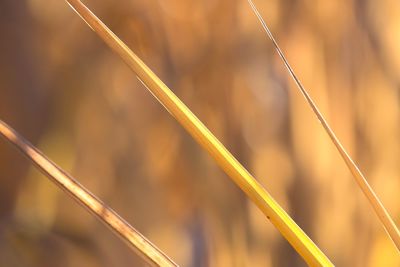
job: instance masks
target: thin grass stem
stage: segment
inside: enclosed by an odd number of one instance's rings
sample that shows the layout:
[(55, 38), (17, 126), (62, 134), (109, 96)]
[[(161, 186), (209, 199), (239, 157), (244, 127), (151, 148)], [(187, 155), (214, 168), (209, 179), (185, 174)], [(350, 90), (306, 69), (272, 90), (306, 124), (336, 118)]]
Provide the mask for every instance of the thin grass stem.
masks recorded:
[(172, 91), (153, 73), (137, 55), (133, 52), (99, 19), (79, 0), (66, 0), (71, 6), (112, 50), (117, 53), (134, 72), (152, 94), (192, 136), (197, 142), (203, 146), (232, 180), (236, 183), (261, 210), (266, 216), (297, 251), (309, 265), (316, 266), (334, 266), (325, 255), (269, 194), (258, 182), (234, 157), (223, 145)]
[(21, 136), (13, 129), (0, 119), (0, 135), (14, 145), (44, 173), (53, 182), (75, 199), (81, 205), (86, 208), (123, 240), (139, 255), (147, 262), (153, 266), (172, 267), (179, 266), (148, 240), (115, 212), (88, 190), (85, 188), (75, 179), (50, 160), (42, 153)]
[(382, 225), (391, 239), (394, 243), (398, 251), (400, 251), (400, 232), (390, 215), (376, 194), (373, 190), (364, 176), (353, 160), (343, 146), (314, 102), (308, 92), (304, 87), (290, 65), (279, 46), (266, 23), (259, 12), (252, 0), (247, 0), (269, 38), (272, 42), (276, 50), (294, 81), (316, 116), (334, 144), (358, 185), (368, 200), (379, 219)]

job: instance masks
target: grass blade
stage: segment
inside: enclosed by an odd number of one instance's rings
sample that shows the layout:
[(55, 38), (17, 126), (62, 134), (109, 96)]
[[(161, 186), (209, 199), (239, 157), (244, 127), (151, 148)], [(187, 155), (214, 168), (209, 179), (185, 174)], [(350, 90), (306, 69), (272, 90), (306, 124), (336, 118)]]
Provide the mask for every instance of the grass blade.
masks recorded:
[(108, 207), (99, 199), (81, 185), (71, 176), (64, 171), (54, 163), (49, 160), (46, 156), (34, 147), (7, 124), (0, 120), (0, 135), (14, 145), (46, 175), (63, 190), (68, 193), (80, 204), (86, 208), (102, 222), (108, 226), (121, 238), (129, 244), (132, 249), (150, 264), (153, 266), (174, 267), (178, 266), (159, 249), (149, 241), (135, 229), (124, 220), (114, 211)]
[(113, 51), (117, 53), (134, 72), (147, 88), (158, 100), (192, 136), (215, 160), (219, 165), (230, 177), (248, 196), (261, 210), (304, 259), (309, 265), (316, 266), (334, 266), (329, 260), (313, 242), (291, 218), (270, 195), (256, 180), (233, 156), (222, 144), (191, 111), (145, 64), (138, 56), (134, 53), (99, 19), (79, 0), (66, 0), (71, 6)]
[(399, 251), (400, 251), (400, 232), (393, 220), (376, 194), (373, 190), (364, 176), (338, 139), (307, 91), (302, 84), (294, 72), (272, 34), (269, 28), (262, 17), (252, 0), (247, 0), (251, 7), (274, 46), (288, 71), (294, 80), (297, 86), (322, 125), (342, 157), (355, 180), (362, 191), (369, 201), (375, 212), (389, 236), (392, 240)]

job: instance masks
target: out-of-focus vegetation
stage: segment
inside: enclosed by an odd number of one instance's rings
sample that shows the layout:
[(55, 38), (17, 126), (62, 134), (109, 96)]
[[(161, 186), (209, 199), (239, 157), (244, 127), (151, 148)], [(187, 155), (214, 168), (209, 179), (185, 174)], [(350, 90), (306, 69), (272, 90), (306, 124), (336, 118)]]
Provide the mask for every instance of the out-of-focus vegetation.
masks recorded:
[[(124, 64), (104, 46), (63, 1), (28, 0), (24, 1), (1, 0), (0, 8), (0, 116), (38, 146), (52, 159), (80, 179), (83, 184), (103, 199), (182, 266), (302, 266), (302, 260), (273, 227), (200, 148), (144, 89)], [(294, 86), (245, 1), (100, 1), (86, 0), (87, 4), (171, 87), (256, 177), (337, 266), (400, 266), (400, 260), (396, 251), (326, 135)], [(396, 221), (400, 221), (399, 191), (400, 185), (400, 95), (400, 30), (400, 3), (392, 0), (372, 1), (257, 1), (257, 3), (298, 74), (345, 145), (364, 171), (368, 179)], [(29, 163), (4, 142), (0, 143), (0, 266), (140, 266), (145, 264), (107, 230), (31, 167)]]

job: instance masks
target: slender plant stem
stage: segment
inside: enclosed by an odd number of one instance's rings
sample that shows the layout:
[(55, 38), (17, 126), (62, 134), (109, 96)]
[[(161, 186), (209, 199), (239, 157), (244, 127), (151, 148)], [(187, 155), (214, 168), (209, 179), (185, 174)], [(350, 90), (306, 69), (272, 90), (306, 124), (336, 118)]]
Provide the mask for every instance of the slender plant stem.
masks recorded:
[(212, 156), (219, 165), (262, 211), (304, 259), (309, 265), (316, 266), (334, 266), (329, 260), (313, 242), (269, 194), (256, 180), (233, 156), (222, 144), (172, 91), (153, 73), (137, 55), (133, 52), (99, 19), (79, 0), (66, 0), (72, 7), (113, 51), (117, 53), (134, 72), (147, 88), (158, 100), (192, 136)]
[(178, 266), (160, 250), (117, 214), (117, 213), (107, 206), (98, 198), (84, 187), (75, 179), (50, 160), (41, 152), (32, 145), (9, 126), (0, 119), (0, 135), (14, 145), (46, 175), (63, 190), (69, 194), (80, 204), (86, 208), (102, 222), (108, 226), (122, 239), (128, 243), (131, 248), (152, 266), (174, 267)]
[(294, 80), (297, 86), (327, 133), (342, 157), (357, 183), (360, 188), (369, 201), (387, 233), (394, 243), (398, 251), (400, 251), (400, 232), (393, 220), (376, 194), (371, 187), (362, 173), (336, 136), (335, 134), (322, 114), (319, 110), (309, 94), (300, 81), (294, 72), (272, 34), (269, 28), (262, 17), (252, 0), (248, 0), (248, 2), (274, 46), (288, 71)]

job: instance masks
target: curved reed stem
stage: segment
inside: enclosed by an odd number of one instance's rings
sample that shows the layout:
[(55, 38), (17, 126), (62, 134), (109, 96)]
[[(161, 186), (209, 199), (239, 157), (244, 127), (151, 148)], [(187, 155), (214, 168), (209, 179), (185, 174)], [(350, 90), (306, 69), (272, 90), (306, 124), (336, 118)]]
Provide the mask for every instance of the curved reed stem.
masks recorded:
[(256, 180), (233, 156), (222, 144), (172, 91), (151, 71), (139, 57), (135, 54), (103, 23), (79, 0), (66, 0), (72, 7), (111, 49), (118, 54), (135, 73), (147, 88), (158, 100), (192, 136), (212, 156), (219, 165), (262, 211), (304, 259), (309, 265), (316, 266), (334, 266), (323, 253), (291, 218)]
[(109, 227), (122, 239), (128, 243), (131, 248), (152, 266), (174, 267), (178, 266), (173, 261), (135, 229), (131, 226), (114, 211), (103, 203), (102, 201), (81, 185), (72, 177), (50, 160), (9, 126), (0, 119), (0, 135), (14, 145), (46, 175), (63, 190), (69, 194), (81, 205), (86, 208), (102, 222)]
[(373, 190), (364, 176), (338, 139), (326, 120), (315, 104), (311, 97), (294, 72), (272, 34), (270, 30), (252, 0), (248, 0), (248, 2), (274, 46), (288, 71), (294, 80), (297, 86), (322, 125), (337, 149), (360, 188), (369, 201), (380, 221), (397, 248), (400, 252), (400, 232), (393, 220), (376, 194)]

